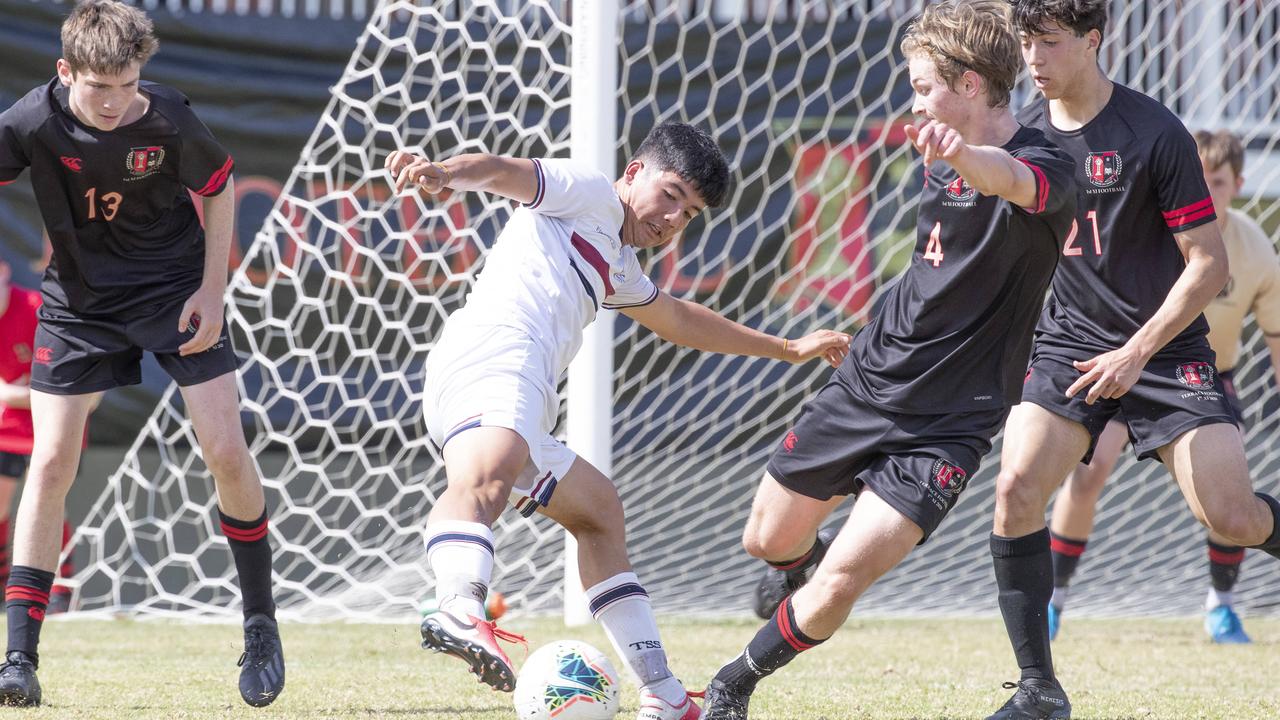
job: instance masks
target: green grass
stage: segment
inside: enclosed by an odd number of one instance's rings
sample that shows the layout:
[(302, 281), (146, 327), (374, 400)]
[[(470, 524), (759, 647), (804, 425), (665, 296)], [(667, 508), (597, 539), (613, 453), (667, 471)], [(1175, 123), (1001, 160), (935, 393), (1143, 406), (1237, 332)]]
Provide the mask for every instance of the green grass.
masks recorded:
[[(32, 711), (0, 711), (27, 720), (50, 718), (103, 718), (131, 720), (150, 718), (444, 718), (468, 720), (512, 720), (511, 698), (480, 687), (456, 660), (421, 651), (414, 625), (287, 624), (283, 627), (289, 685), (272, 707), (258, 711), (241, 704), (236, 688), (239, 633), (237, 626), (158, 622), (57, 620), (46, 624), (40, 675), (45, 691), (46, 706)], [(761, 685), (753, 701), (753, 719), (879, 720), (983, 718), (1008, 696), (999, 683), (1014, 676), (1012, 655), (998, 620), (853, 620), (830, 642), (804, 655)], [(1273, 720), (1280, 717), (1280, 620), (1246, 620), (1256, 644), (1245, 647), (1215, 647), (1206, 642), (1197, 620), (1082, 620), (1068, 617), (1054, 654), (1080, 720), (1163, 719)], [(676, 673), (696, 688), (749, 639), (758, 624), (744, 620), (718, 623), (670, 620), (662, 624)], [(597, 626), (568, 631), (554, 621), (513, 621), (508, 629), (527, 634), (534, 646), (566, 636), (609, 648)], [(625, 689), (623, 719), (635, 713), (634, 690)]]

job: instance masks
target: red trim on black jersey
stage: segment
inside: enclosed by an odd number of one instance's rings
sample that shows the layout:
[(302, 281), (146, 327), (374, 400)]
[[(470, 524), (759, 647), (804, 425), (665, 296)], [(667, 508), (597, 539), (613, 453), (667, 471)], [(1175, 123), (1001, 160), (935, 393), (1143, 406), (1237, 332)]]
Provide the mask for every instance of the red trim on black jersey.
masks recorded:
[(1046, 207), (1050, 189), (1050, 185), (1046, 175), (1041, 168), (1021, 158), (1017, 158), (1020, 162), (1033, 171), (1036, 177), (1037, 181), (1036, 205), (1034, 209), (1026, 208), (1030, 211), (1037, 214), (1044, 212)]
[(212, 174), (204, 187), (195, 191), (198, 195), (205, 196), (215, 195), (223, 189), (234, 165), (232, 157), (228, 156), (226, 161), (223, 166)]
[(1207, 197), (1200, 201), (1173, 211), (1162, 212), (1166, 222), (1170, 228), (1177, 228), (1207, 217), (1215, 212), (1211, 197)]
[(579, 253), (596, 271), (603, 281), (606, 296), (613, 295), (614, 289), (609, 278), (609, 265), (600, 254), (598, 250), (577, 233), (573, 233), (571, 237), (572, 245)]
[(0, 186), (7, 185), (12, 183), (16, 181), (16, 178), (12, 180), (0, 180)]

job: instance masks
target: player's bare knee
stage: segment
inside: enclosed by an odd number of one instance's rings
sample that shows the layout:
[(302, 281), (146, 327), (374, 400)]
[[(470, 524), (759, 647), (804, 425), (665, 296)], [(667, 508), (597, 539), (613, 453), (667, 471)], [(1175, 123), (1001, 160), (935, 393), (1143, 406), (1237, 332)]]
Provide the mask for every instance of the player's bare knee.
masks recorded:
[(75, 466), (60, 462), (56, 458), (46, 462), (33, 462), (28, 472), (26, 479), (27, 485), (44, 497), (54, 498), (65, 497), (74, 482), (76, 474)]
[(1046, 500), (1042, 491), (1031, 474), (1017, 469), (1002, 469), (998, 476), (996, 486), (996, 511), (998, 518), (1014, 522), (1023, 522), (1036, 518), (1042, 518), (1046, 507)]
[[(1264, 518), (1253, 510), (1247, 502), (1238, 506), (1228, 505), (1213, 509), (1206, 508), (1205, 515), (1200, 521), (1212, 532), (1237, 545), (1246, 546), (1257, 544), (1265, 540), (1270, 530), (1270, 517)], [(1265, 525), (1259, 522), (1260, 518), (1266, 520)]]
[(861, 579), (850, 568), (840, 567), (819, 568), (810, 582), (815, 596), (824, 607), (847, 614), (870, 582)]

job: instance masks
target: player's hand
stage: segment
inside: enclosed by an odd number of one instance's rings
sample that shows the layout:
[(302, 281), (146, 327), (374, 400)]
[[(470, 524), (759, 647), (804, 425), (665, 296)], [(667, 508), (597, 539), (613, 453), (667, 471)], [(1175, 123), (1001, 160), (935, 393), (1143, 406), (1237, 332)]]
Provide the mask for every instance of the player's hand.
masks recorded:
[(432, 195), (440, 193), (447, 187), (452, 178), (451, 173), (440, 163), (431, 161), (424, 157), (401, 151), (393, 151), (386, 160), (386, 168), (396, 180), (394, 185), (396, 192), (401, 192), (411, 184), (418, 186), (420, 190)]
[(1121, 397), (1136, 383), (1149, 358), (1127, 347), (1123, 347), (1086, 360), (1073, 362), (1076, 369), (1083, 373), (1067, 390), (1065, 394), (1068, 398), (1073, 397), (1088, 386), (1089, 390), (1085, 398), (1086, 403), (1091, 405), (1101, 398), (1113, 399)]
[(194, 355), (209, 349), (219, 340), (223, 326), (223, 288), (201, 286), (184, 304), (178, 320), (178, 333), (186, 333), (191, 329), (195, 329), (195, 334), (178, 348), (180, 356)]
[(787, 346), (786, 360), (793, 363), (802, 363), (817, 357), (821, 357), (834, 367), (838, 367), (848, 353), (850, 343), (852, 338), (847, 334), (830, 330), (819, 330), (794, 341), (788, 341)]
[(967, 145), (959, 132), (944, 123), (933, 120), (929, 120), (918, 126), (907, 126), (905, 132), (915, 148), (922, 154), (926, 168), (936, 160), (952, 160), (966, 149)]

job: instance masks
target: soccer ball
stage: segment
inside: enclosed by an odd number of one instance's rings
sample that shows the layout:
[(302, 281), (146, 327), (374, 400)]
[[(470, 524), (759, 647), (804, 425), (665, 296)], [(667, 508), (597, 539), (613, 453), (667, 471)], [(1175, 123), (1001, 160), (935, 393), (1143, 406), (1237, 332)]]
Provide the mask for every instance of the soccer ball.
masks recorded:
[(610, 720), (619, 712), (619, 677), (607, 657), (599, 650), (586, 643), (574, 641), (558, 641), (539, 648), (530, 655), (520, 670), (514, 694), (514, 702), (518, 717), (522, 720)]

